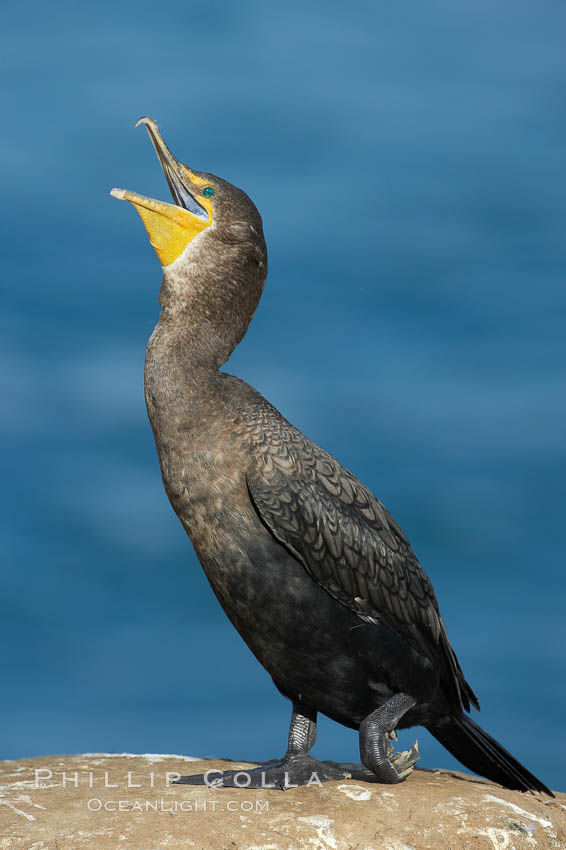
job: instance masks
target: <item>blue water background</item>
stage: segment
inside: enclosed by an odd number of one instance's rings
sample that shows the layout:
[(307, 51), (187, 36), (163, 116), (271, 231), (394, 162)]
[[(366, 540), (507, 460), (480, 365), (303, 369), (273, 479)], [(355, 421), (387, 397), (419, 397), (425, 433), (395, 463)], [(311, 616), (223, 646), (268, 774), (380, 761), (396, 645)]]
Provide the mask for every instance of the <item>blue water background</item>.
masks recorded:
[[(143, 113), (157, 118), (174, 152), (195, 168), (215, 172), (248, 190), (263, 216), (271, 263), (267, 288), (253, 325), (227, 368), (261, 390), (287, 417), (363, 479), (393, 512), (410, 538), (437, 591), (452, 644), (483, 705), (481, 723), (549, 784), (566, 790), (565, 485), (566, 52), (564, 3), (489, 0), (413, 3), (259, 2), (40, 2), (25, 0), (4, 10), (2, 43), (2, 297), (1, 326), (3, 595), (0, 610), (3, 694), (0, 706), (1, 757), (89, 751), (169, 752), (248, 759), (274, 758), (285, 748), (289, 708), (219, 609), (180, 525), (166, 501), (144, 406), (142, 372), (145, 343), (158, 317), (159, 266), (135, 210), (107, 196), (112, 185), (167, 199), (168, 190), (144, 130), (132, 126)], [(357, 759), (356, 734), (323, 719), (316, 751), (325, 758)], [(424, 766), (457, 767), (457, 763), (423, 730), (418, 730)]]

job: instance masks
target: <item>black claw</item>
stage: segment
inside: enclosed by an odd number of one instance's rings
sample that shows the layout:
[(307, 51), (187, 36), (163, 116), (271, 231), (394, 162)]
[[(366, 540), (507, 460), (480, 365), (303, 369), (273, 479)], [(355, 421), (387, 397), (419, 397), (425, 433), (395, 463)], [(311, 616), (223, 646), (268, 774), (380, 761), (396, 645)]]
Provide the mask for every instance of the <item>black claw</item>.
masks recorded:
[(389, 784), (396, 784), (406, 779), (419, 759), (418, 742), (408, 751), (395, 753), (390, 739), (397, 739), (394, 730), (400, 719), (415, 703), (414, 698), (402, 693), (398, 693), (362, 721), (360, 728), (360, 751), (363, 763), (371, 770), (380, 781)]

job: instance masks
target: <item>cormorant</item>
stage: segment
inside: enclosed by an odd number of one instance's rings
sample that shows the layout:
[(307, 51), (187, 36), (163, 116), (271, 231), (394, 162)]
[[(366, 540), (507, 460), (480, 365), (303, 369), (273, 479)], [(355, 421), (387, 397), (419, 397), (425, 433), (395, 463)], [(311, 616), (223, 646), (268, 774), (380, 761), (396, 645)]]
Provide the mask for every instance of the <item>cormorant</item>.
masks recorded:
[[(358, 731), (362, 763), (382, 782), (394, 784), (407, 778), (419, 756), (416, 745), (406, 753), (394, 753), (390, 740), (397, 729), (422, 724), (466, 767), (510, 789), (551, 791), (466, 715), (472, 705), (479, 710), (477, 698), (465, 679), (446, 632), (433, 588), (400, 527), (380, 501), (349, 471), (290, 424), (266, 399), (243, 381), (219, 370), (243, 337), (256, 310), (266, 280), (267, 256), (261, 217), (249, 196), (223, 179), (191, 169), (173, 157), (152, 118), (138, 121), (146, 126), (170, 188), (173, 204), (150, 199), (129, 190), (113, 189), (112, 196), (132, 202), (140, 215), (164, 270), (160, 293), (161, 316), (147, 347), (145, 370), (146, 402), (168, 498), (191, 540), (217, 599), (248, 646), (293, 706), (286, 756), (250, 771), (245, 784), (254, 787), (307, 783), (314, 773), (321, 781), (345, 776), (338, 766), (317, 761), (308, 754), (315, 740), (317, 711)], [(232, 785), (236, 771), (226, 771), (217, 784)], [(201, 776), (185, 778), (190, 782), (204, 782)]]

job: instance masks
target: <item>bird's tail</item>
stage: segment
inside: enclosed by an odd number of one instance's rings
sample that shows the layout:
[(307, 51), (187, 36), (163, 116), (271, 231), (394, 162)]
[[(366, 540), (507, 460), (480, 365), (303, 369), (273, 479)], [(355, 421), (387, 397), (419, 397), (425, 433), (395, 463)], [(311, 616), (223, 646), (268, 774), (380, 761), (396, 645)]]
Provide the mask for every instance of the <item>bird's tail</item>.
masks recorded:
[(538, 791), (554, 796), (546, 786), (524, 767), (500, 744), (467, 716), (463, 715), (437, 726), (427, 726), (428, 730), (444, 747), (464, 765), (474, 772), (510, 789), (525, 791), (531, 790)]

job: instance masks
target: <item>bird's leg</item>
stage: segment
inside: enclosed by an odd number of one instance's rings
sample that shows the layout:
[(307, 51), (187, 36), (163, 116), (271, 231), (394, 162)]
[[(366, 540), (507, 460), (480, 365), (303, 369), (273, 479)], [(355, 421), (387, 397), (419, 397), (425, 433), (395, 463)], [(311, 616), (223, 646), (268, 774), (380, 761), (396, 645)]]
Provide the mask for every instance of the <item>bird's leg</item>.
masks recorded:
[(359, 734), (360, 753), (362, 761), (366, 767), (374, 773), (381, 782), (392, 784), (403, 781), (411, 772), (415, 763), (419, 760), (418, 740), (409, 751), (394, 753), (390, 738), (396, 739), (395, 729), (403, 715), (415, 705), (416, 701), (406, 694), (398, 693), (364, 719), (360, 725)]
[(282, 759), (261, 764), (256, 768), (250, 769), (219, 771), (208, 771), (207, 774), (183, 777), (176, 784), (188, 784), (207, 785), (211, 787), (276, 788), (283, 790), (301, 785), (316, 785), (324, 781), (343, 779), (346, 773), (330, 762), (322, 762), (311, 757), (309, 753), (316, 740), (316, 711), (300, 701), (294, 701), (290, 726), (287, 751)]
[(290, 757), (304, 755), (308, 755), (316, 740), (317, 732), (317, 711), (295, 701), (293, 704), (293, 710), (289, 730), (287, 751), (284, 757)]

